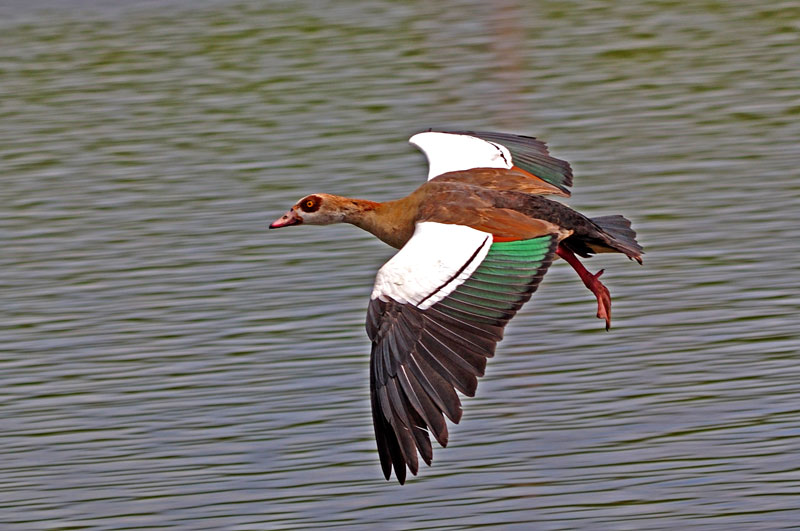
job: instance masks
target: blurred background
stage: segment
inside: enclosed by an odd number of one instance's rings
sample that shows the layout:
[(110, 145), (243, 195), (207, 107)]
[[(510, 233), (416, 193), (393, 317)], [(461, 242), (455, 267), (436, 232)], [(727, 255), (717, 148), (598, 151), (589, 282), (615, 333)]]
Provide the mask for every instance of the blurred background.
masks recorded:
[[(610, 2), (606, 1), (239, 1), (5, 0), (0, 3), (0, 523), (4, 529), (267, 528), (460, 529), (495, 525), (510, 529), (776, 529), (800, 522), (800, 265), (800, 76), (800, 7), (793, 1)], [(428, 126), (529, 133), (547, 141), (554, 155), (571, 161), (576, 174), (572, 205), (590, 216), (621, 213), (632, 219), (647, 253), (642, 267), (619, 256), (597, 256), (586, 265), (603, 269), (614, 300), (614, 328), (605, 333), (591, 295), (565, 263), (555, 263), (533, 300), (512, 324), (446, 448), (403, 487), (381, 478), (369, 411), (365, 311), (376, 270), (394, 251), (353, 227), (300, 227), (267, 232), (267, 225), (304, 194), (320, 191), (382, 200), (404, 196), (425, 180), (426, 159), (405, 141)]]

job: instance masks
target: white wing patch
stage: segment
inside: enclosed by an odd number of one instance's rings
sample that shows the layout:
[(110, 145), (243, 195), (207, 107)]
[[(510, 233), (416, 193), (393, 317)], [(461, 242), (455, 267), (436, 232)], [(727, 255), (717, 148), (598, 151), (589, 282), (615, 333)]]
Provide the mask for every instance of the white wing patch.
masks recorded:
[(409, 142), (418, 147), (425, 153), (429, 163), (429, 169), (428, 180), (445, 173), (453, 171), (460, 171), (475, 168), (504, 168), (509, 169), (513, 166), (511, 154), (505, 146), (486, 141), (470, 135), (436, 132), (423, 132), (415, 135), (410, 138)]
[(431, 222), (417, 223), (413, 236), (400, 251), (387, 262), (378, 272), (371, 298), (386, 301), (390, 298), (400, 303), (414, 305), (423, 311), (443, 299), (469, 278), (486, 256), (493, 242), (492, 235), (466, 226)]

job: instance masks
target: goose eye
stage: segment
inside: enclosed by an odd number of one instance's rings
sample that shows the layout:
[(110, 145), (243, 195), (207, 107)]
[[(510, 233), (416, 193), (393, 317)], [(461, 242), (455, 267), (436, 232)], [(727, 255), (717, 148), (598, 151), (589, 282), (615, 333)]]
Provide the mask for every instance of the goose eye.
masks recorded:
[(318, 196), (308, 196), (301, 201), (298, 205), (301, 210), (308, 213), (311, 213), (316, 211), (320, 208), (321, 200)]

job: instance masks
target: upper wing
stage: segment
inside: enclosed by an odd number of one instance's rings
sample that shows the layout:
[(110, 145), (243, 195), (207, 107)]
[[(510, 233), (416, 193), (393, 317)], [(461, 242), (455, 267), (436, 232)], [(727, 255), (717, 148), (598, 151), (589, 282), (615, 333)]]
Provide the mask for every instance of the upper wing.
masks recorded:
[(426, 154), (429, 164), (429, 180), (445, 173), (480, 168), (491, 168), (518, 169), (532, 177), (550, 184), (556, 189), (553, 193), (569, 196), (569, 188), (572, 184), (572, 171), (568, 162), (551, 157), (545, 143), (533, 137), (502, 133), (463, 131), (427, 131), (412, 136), (410, 142), (418, 147)]
[(368, 310), (366, 328), (371, 341), (370, 382), (372, 414), (380, 461), (385, 477), (389, 479), (393, 467), (399, 483), (405, 483), (406, 467), (415, 475), (418, 470), (417, 452), (429, 466), (433, 458), (429, 431), (443, 447), (448, 443), (448, 433), (444, 415), (457, 424), (461, 417), (461, 405), (456, 390), (468, 396), (474, 396), (478, 377), (483, 375), (487, 358), (492, 356), (506, 324), (532, 295), (552, 261), (560, 236), (554, 233), (516, 241), (496, 241), (492, 234), (462, 225), (424, 222), (418, 224), (413, 237), (378, 273)]

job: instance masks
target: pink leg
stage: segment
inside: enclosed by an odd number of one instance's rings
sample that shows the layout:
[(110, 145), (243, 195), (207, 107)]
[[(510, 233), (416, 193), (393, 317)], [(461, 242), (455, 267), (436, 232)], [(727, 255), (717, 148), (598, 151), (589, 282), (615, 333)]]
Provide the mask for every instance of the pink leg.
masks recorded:
[(587, 288), (595, 294), (598, 302), (598, 308), (597, 317), (606, 321), (606, 330), (609, 330), (611, 319), (611, 302), (609, 290), (599, 281), (599, 278), (605, 270), (601, 270), (596, 274), (592, 274), (586, 269), (573, 252), (559, 244), (556, 251), (557, 255), (569, 263), (577, 273)]

